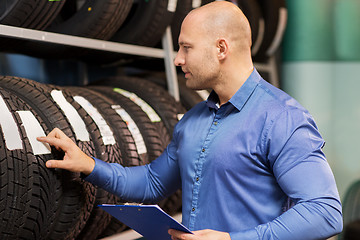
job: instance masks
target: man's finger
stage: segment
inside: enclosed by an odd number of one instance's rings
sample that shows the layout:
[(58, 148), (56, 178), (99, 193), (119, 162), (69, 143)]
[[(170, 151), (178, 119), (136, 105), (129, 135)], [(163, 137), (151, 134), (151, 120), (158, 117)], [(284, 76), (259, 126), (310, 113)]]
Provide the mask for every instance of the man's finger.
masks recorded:
[(55, 146), (56, 149), (60, 148), (65, 151), (68, 149), (69, 145), (68, 141), (63, 141), (65, 140), (54, 137), (51, 137), (47, 136), (49, 137), (37, 137), (37, 139), (38, 141), (47, 143), (53, 146)]
[(58, 128), (54, 128), (48, 135), (48, 137), (53, 137), (61, 139), (68, 139), (68, 136), (62, 131)]
[(193, 239), (194, 235), (189, 233), (187, 233), (173, 229), (169, 229), (168, 232), (173, 238), (178, 239), (183, 239), (188, 240), (186, 239), (190, 240)]

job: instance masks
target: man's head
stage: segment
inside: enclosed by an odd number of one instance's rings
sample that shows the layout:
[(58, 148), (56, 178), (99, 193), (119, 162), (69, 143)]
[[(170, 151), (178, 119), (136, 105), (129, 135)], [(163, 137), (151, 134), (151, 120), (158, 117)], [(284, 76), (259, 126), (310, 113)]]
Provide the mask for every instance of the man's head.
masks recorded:
[(181, 66), (187, 80), (187, 87), (194, 89), (198, 89), (213, 88), (227, 74), (230, 69), (240, 65), (243, 62), (247, 64), (251, 61), (251, 33), (250, 26), (248, 21), (240, 9), (235, 5), (229, 2), (223, 1), (210, 3), (190, 12), (183, 21), (179, 38), (179, 51), (174, 62), (176, 66)]

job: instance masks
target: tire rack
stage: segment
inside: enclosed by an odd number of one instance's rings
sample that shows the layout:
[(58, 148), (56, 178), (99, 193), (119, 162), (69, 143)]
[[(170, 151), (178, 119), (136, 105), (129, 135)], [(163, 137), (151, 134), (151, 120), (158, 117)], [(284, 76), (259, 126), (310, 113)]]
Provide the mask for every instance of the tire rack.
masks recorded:
[[(13, 38), (58, 44), (85, 48), (104, 51), (119, 53), (164, 59), (166, 76), (169, 94), (174, 97), (176, 101), (180, 101), (180, 97), (176, 71), (173, 61), (177, 53), (173, 49), (173, 44), (171, 30), (168, 26), (162, 38), (162, 43), (163, 49), (153, 48), (128, 44), (114, 42), (67, 35), (18, 27), (9, 26), (0, 24), (0, 36), (3, 36)], [(255, 67), (260, 71), (268, 72), (270, 77), (269, 82), (279, 88), (279, 77), (276, 60), (274, 56), (269, 58), (268, 63), (254, 63)], [(87, 72), (86, 65), (82, 64), (82, 81), (85, 85), (87, 82)]]

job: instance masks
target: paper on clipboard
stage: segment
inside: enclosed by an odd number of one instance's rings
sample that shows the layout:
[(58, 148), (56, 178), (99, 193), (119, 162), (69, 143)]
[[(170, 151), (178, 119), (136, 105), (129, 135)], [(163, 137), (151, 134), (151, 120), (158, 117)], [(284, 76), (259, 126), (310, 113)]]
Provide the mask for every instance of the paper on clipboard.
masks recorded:
[(143, 236), (148, 240), (171, 240), (171, 237), (168, 233), (168, 229), (174, 229), (179, 230), (185, 232), (191, 233), (191, 231), (184, 226), (166, 213), (157, 205), (110, 205), (104, 204), (98, 206), (101, 208)]

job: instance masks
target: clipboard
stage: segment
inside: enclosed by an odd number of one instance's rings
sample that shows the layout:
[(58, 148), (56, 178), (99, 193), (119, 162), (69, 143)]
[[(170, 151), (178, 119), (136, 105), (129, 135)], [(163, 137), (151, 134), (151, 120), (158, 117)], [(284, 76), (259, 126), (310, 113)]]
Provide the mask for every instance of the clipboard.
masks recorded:
[(103, 204), (98, 206), (116, 218), (120, 221), (140, 234), (146, 238), (146, 240), (171, 240), (171, 237), (168, 233), (168, 229), (174, 229), (185, 232), (191, 233), (191, 231), (183, 225), (177, 221), (165, 212), (157, 205), (113, 205)]

